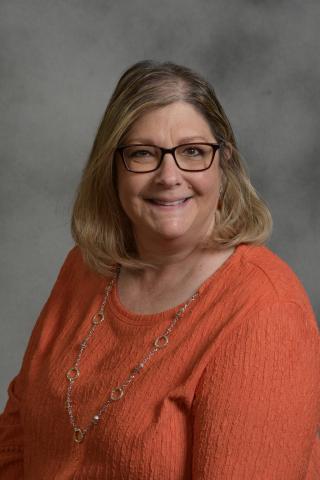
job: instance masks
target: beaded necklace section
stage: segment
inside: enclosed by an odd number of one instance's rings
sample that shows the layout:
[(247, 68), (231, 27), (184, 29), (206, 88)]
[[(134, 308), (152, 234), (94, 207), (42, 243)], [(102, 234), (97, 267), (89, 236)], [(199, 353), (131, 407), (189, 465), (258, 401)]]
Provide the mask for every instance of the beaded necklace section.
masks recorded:
[(91, 318), (91, 324), (88, 333), (80, 345), (79, 351), (74, 363), (71, 368), (67, 371), (66, 376), (68, 381), (68, 385), (66, 399), (66, 407), (73, 432), (73, 438), (76, 443), (82, 443), (90, 429), (100, 422), (102, 416), (111, 404), (123, 398), (128, 388), (145, 367), (152, 357), (158, 352), (166, 348), (169, 343), (169, 338), (177, 323), (183, 316), (185, 312), (192, 302), (199, 296), (199, 291), (195, 292), (183, 306), (177, 311), (169, 325), (163, 333), (154, 340), (151, 350), (146, 354), (138, 364), (133, 367), (124, 382), (112, 389), (107, 398), (100, 408), (97, 413), (93, 415), (89, 423), (81, 428), (78, 423), (73, 413), (73, 405), (72, 394), (73, 386), (80, 376), (80, 366), (81, 358), (96, 330), (102, 327), (105, 320), (105, 315), (104, 313), (107, 300), (117, 280), (119, 273), (119, 268), (115, 275), (105, 288), (103, 300), (98, 312)]

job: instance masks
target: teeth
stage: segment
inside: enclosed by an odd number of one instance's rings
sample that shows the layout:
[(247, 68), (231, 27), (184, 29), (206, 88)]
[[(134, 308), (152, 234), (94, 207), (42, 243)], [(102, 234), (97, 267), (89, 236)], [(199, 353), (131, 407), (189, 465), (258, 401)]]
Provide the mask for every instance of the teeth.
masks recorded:
[(186, 199), (178, 200), (173, 202), (161, 201), (153, 199), (152, 201), (157, 204), (167, 206), (172, 206), (180, 204), (184, 202), (185, 200)]

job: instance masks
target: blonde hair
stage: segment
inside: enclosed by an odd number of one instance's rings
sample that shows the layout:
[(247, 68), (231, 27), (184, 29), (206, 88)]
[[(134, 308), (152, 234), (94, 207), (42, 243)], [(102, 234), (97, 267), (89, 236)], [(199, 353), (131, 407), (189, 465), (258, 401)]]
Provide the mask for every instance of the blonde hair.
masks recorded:
[(222, 175), (222, 192), (216, 212), (215, 225), (211, 236), (206, 243), (206, 248), (224, 249), (243, 243), (263, 244), (272, 232), (272, 218), (265, 202), (261, 199), (250, 181), (249, 176), (239, 154), (231, 125), (211, 86), (197, 73), (186, 67), (169, 62), (142, 61), (135, 64), (122, 75), (108, 104), (100, 125), (77, 191), (72, 213), (71, 228), (73, 238), (80, 247), (85, 260), (92, 269), (102, 274), (108, 274), (117, 262), (132, 268), (140, 268), (145, 264), (139, 260), (130, 221), (121, 206), (118, 196), (116, 182), (115, 152), (135, 121), (147, 111), (179, 101), (187, 102), (199, 111), (207, 121), (217, 141), (221, 144), (220, 155), (220, 164)]

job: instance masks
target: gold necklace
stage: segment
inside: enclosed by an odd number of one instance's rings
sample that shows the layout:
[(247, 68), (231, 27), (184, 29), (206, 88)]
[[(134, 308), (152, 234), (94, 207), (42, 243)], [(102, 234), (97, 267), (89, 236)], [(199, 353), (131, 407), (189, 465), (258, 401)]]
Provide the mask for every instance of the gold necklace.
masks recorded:
[(107, 399), (85, 427), (82, 428), (78, 425), (73, 413), (72, 389), (75, 382), (80, 376), (80, 365), (81, 357), (96, 329), (102, 325), (105, 319), (104, 311), (107, 300), (118, 277), (119, 269), (115, 275), (105, 288), (103, 300), (99, 310), (91, 319), (91, 326), (87, 335), (81, 343), (79, 351), (73, 366), (67, 371), (66, 376), (69, 382), (67, 390), (66, 401), (66, 406), (73, 432), (73, 438), (76, 443), (81, 443), (84, 439), (88, 431), (94, 426), (98, 424), (103, 414), (112, 403), (121, 399), (124, 395), (126, 390), (145, 366), (148, 361), (160, 350), (164, 349), (168, 345), (170, 336), (178, 320), (181, 319), (189, 305), (199, 296), (198, 290), (176, 313), (168, 328), (158, 337), (154, 340), (152, 348), (149, 352), (136, 366), (132, 368), (128, 376), (124, 382), (118, 386), (112, 389)]

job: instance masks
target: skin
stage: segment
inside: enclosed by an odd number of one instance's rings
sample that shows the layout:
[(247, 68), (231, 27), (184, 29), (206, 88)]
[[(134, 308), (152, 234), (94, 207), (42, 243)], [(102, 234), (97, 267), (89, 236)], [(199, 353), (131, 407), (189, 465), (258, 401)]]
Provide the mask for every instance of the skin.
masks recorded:
[[(153, 172), (138, 174), (127, 171), (119, 158), (118, 169), (118, 189), (120, 201), (124, 210), (131, 221), (140, 258), (145, 261), (157, 265), (157, 270), (148, 267), (138, 273), (122, 267), (118, 287), (121, 301), (128, 309), (145, 313), (154, 313), (178, 304), (188, 298), (205, 279), (209, 276), (233, 253), (233, 249), (217, 252), (201, 249), (201, 243), (214, 226), (214, 214), (217, 206), (221, 181), (221, 172), (218, 149), (210, 169), (200, 172), (184, 172), (177, 167), (171, 154), (166, 154), (159, 169)], [(184, 143), (193, 142), (217, 142), (205, 118), (190, 104), (183, 102), (176, 102), (167, 106), (148, 112), (134, 123), (126, 138), (125, 143), (152, 144), (168, 148)], [(188, 198), (188, 202), (173, 206), (154, 205), (150, 200), (154, 199), (171, 201)], [(140, 300), (141, 292), (148, 293), (148, 299)]]

